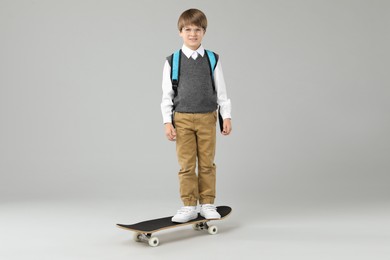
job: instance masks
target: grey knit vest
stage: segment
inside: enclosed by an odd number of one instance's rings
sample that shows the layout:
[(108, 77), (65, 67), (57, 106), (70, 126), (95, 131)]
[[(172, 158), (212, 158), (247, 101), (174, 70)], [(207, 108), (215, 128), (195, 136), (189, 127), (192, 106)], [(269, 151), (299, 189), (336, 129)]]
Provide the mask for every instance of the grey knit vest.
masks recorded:
[[(200, 54), (195, 61), (192, 57), (188, 58), (181, 51), (181, 58), (179, 76), (179, 83), (177, 92), (177, 96), (173, 100), (175, 111), (185, 113), (205, 113), (215, 111), (217, 108), (217, 95), (213, 88), (210, 67), (206, 52), (203, 57)], [(167, 59), (172, 68), (171, 59), (171, 55)]]

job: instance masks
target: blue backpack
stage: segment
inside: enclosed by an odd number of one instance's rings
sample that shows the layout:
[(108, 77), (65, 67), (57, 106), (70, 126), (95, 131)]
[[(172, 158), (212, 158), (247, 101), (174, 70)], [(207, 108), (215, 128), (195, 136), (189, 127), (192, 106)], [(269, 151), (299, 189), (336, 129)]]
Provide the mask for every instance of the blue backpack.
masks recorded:
[[(179, 51), (174, 52), (172, 56), (171, 63), (171, 75), (172, 87), (174, 91), (174, 99), (177, 95), (178, 87), (180, 76), (180, 66), (181, 54), (181, 50), (177, 50)], [(205, 50), (207, 59), (208, 59), (212, 81), (213, 90), (215, 91), (214, 76), (213, 78), (214, 71), (218, 61), (217, 55), (213, 52), (209, 50)], [(221, 133), (223, 129), (223, 119), (220, 113), (220, 110), (218, 106), (218, 112), (219, 122)], [(172, 113), (172, 124), (174, 125), (173, 117), (174, 113)], [(173, 112), (175, 108), (173, 107)]]

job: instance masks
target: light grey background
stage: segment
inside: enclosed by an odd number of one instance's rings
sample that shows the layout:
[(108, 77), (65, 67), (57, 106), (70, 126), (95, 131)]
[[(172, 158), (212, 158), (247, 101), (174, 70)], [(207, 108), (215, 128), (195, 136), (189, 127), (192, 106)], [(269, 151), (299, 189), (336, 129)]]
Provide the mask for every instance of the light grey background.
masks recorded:
[[(146, 248), (128, 241), (126, 232), (107, 226), (118, 222), (132, 222), (173, 214), (180, 205), (175, 148), (164, 136), (160, 109), (162, 69), (165, 57), (183, 45), (175, 26), (181, 11), (194, 7), (206, 12), (209, 24), (203, 46), (220, 54), (228, 90), (233, 106), (233, 131), (230, 137), (218, 136), (217, 159), (217, 204), (229, 204), (235, 209), (231, 219), (220, 223), (228, 232), (220, 235), (219, 245), (210, 244), (216, 240), (185, 233), (167, 233), (165, 239), (176, 235), (175, 243), (166, 243), (167, 251), (159, 251), (163, 256), (190, 245), (203, 248), (206, 242), (217, 254), (241, 244), (231, 255), (237, 257), (244, 252), (272, 259), (312, 258), (320, 255), (325, 259), (367, 257), (376, 254), (376, 260), (390, 253), (383, 245), (389, 242), (390, 156), (390, 74), (390, 3), (386, 1), (190, 1), (12, 1), (0, 0), (0, 226), (14, 235), (1, 237), (0, 255), (10, 259), (19, 259), (26, 229), (32, 233), (46, 230), (48, 234), (30, 236), (35, 245), (24, 249), (28, 256), (35, 255), (41, 259), (51, 256), (73, 259), (129, 257), (135, 254), (153, 257)], [(85, 254), (83, 243), (91, 238), (100, 239), (106, 234), (105, 240), (89, 244), (91, 255)], [(301, 231), (315, 222), (316, 233)], [(66, 247), (75, 238), (80, 239), (77, 247)], [(312, 241), (328, 244), (318, 248)], [(57, 222), (66, 224), (58, 232)], [(292, 246), (289, 239), (302, 242)], [(21, 232), (15, 232), (14, 225), (19, 226)], [(103, 226), (106, 233), (96, 231)], [(341, 244), (353, 240), (356, 244)]]

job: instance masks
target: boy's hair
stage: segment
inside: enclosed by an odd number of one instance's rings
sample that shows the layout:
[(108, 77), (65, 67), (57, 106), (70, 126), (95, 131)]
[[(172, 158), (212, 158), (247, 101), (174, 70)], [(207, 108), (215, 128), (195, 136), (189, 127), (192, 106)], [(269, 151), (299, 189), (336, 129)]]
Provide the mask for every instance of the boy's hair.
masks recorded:
[(184, 11), (179, 18), (178, 23), (178, 28), (181, 33), (182, 28), (189, 25), (194, 25), (200, 27), (202, 27), (206, 32), (207, 24), (207, 19), (204, 13), (201, 11), (197, 9), (189, 9), (185, 11)]

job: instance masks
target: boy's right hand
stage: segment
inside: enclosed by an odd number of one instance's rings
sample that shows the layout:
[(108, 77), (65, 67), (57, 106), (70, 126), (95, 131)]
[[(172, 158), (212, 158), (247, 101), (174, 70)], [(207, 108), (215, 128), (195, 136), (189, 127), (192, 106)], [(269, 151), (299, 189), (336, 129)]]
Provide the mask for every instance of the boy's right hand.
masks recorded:
[(175, 129), (172, 124), (173, 123), (165, 123), (165, 134), (168, 139), (168, 140), (173, 141), (177, 140), (176, 139), (176, 133)]

